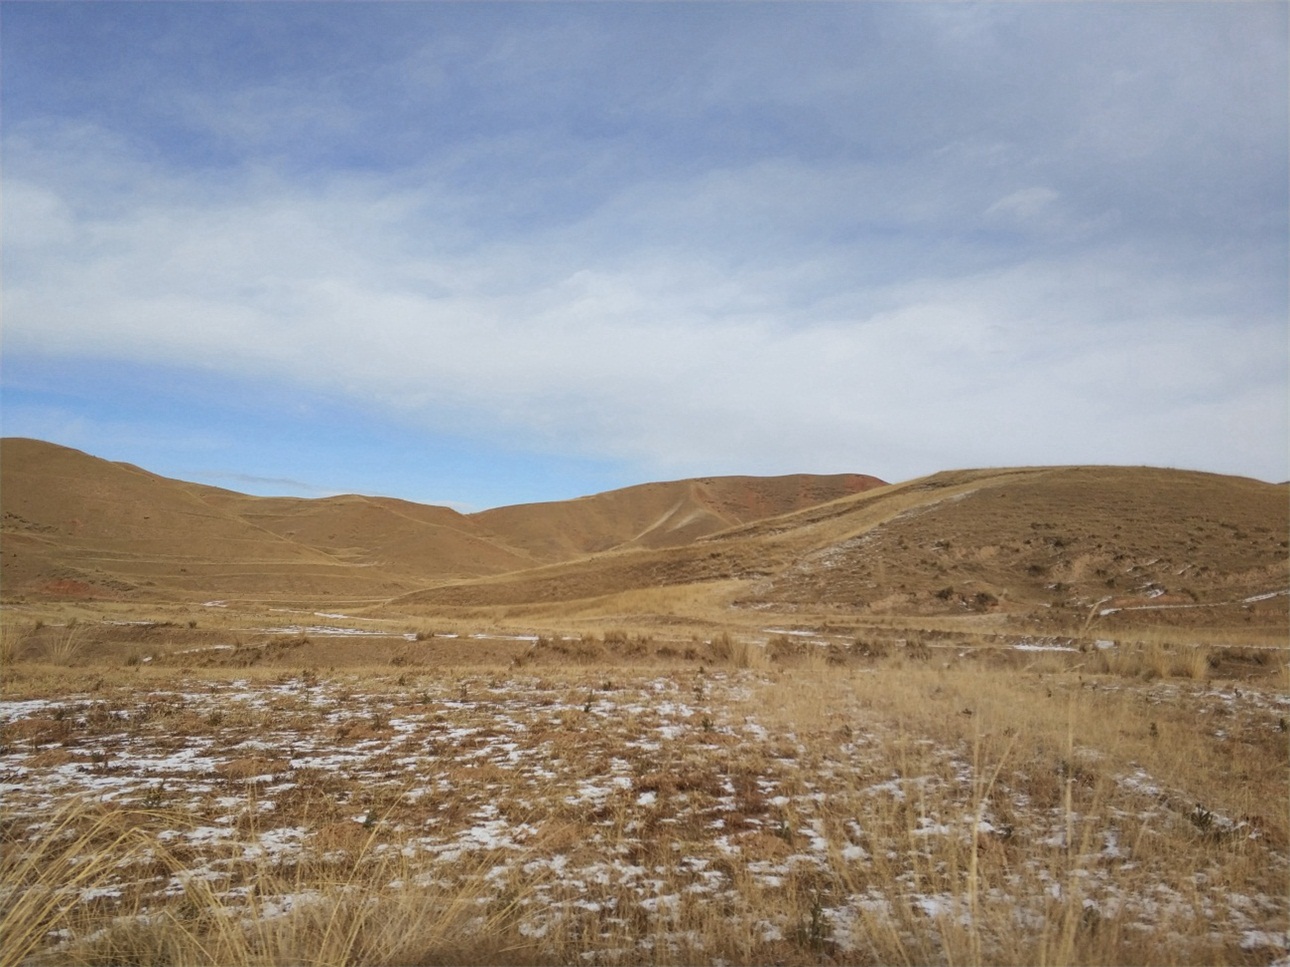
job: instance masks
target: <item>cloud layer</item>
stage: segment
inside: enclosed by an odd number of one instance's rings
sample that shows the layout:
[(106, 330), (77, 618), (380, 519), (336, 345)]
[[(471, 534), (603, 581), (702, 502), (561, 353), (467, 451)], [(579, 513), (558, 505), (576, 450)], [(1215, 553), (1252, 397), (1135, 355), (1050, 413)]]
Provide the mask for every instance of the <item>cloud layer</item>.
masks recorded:
[[(310, 5), (178, 5), (146, 23), (132, 7), (62, 9), (38, 4), (5, 11), (5, 352), (34, 358), (85, 357), (281, 382), (340, 398), (398, 422), (529, 449), (623, 462), (646, 475), (858, 470), (898, 479), (950, 466), (1090, 462), (1170, 464), (1285, 479), (1287, 470), (1287, 187), (1286, 8), (1280, 5), (1018, 6), (550, 6)], [(142, 49), (127, 57), (109, 47), (127, 36)]]

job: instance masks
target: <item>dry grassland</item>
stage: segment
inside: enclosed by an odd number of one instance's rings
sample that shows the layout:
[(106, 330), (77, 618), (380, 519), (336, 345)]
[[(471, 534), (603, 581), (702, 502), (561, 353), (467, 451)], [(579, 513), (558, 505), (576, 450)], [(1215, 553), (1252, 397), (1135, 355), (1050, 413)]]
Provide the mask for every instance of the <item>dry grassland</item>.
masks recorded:
[[(1285, 649), (1198, 648), (1157, 641), (1069, 644), (1030, 640), (989, 647), (891, 635), (833, 641), (785, 631), (666, 641), (632, 633), (469, 638), (472, 629), (406, 628), (393, 638), (324, 637), (316, 631), (232, 644), (215, 628), (204, 643), (165, 647), (166, 629), (123, 631), (6, 624), (0, 774), (0, 961), (6, 964), (867, 963), (1285, 963), (1290, 826), (1286, 803), (1290, 693)], [(203, 634), (176, 621), (172, 637)]]

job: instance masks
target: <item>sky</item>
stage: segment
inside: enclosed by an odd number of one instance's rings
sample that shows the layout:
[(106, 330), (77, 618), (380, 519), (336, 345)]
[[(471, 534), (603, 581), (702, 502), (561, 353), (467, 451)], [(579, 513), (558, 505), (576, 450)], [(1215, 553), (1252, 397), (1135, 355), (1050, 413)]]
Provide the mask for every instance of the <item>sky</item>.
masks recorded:
[(1287, 3), (806, 3), (167, 3), (9, 2), (0, 7), (3, 315), (0, 343), (0, 434), (41, 438), (164, 474), (256, 494), (373, 493), (468, 509), (567, 498), (653, 480), (725, 474), (867, 473), (895, 482), (950, 468), (1061, 464), (1151, 465), (1290, 479), (1290, 111)]

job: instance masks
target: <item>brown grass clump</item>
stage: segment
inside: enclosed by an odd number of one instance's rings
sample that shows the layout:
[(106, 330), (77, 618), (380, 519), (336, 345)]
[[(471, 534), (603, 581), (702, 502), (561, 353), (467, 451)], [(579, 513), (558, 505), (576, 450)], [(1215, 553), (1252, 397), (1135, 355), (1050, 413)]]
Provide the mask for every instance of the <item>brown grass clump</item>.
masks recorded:
[(1208, 678), (1216, 661), (1214, 650), (1206, 646), (1176, 645), (1151, 641), (1147, 642), (1123, 642), (1112, 648), (1099, 648), (1093, 653), (1092, 668), (1099, 673), (1148, 680), (1179, 678), (1202, 681)]
[(764, 669), (768, 662), (766, 648), (746, 637), (732, 635), (726, 630), (708, 640), (704, 649), (705, 656), (714, 663), (738, 669)]
[(0, 669), (6, 670), (16, 662), (20, 654), (25, 634), (16, 622), (9, 620), (2, 620), (0, 624)]

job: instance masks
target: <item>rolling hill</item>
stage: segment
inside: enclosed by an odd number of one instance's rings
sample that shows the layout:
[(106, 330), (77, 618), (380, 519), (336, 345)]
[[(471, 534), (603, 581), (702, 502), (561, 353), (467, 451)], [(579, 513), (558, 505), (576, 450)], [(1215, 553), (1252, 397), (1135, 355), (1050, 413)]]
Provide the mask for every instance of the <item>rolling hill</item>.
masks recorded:
[(3, 595), (131, 601), (197, 601), (207, 598), (323, 606), (340, 599), (371, 614), (540, 622), (581, 616), (644, 623), (792, 621), (814, 625), (893, 620), (1065, 630), (1082, 625), (1239, 625), (1283, 631), (1290, 613), (1290, 486), (1215, 474), (1139, 467), (1048, 467), (950, 471), (894, 485), (863, 475), (704, 478), (642, 485), (567, 501), (506, 507), (470, 514), (382, 497), (261, 498), (166, 478), (39, 441), (11, 439), (0, 442)]
[(1241, 478), (1153, 468), (1060, 467), (948, 472), (851, 496), (737, 527), (670, 550), (633, 548), (557, 565), (472, 581), (450, 582), (401, 597), (395, 605), (429, 611), (507, 608), (510, 615), (546, 615), (581, 610), (606, 614), (715, 615), (759, 621), (769, 614), (812, 625), (895, 617), (974, 621), (1007, 618), (1047, 631), (1078, 626), (1095, 617), (1106, 625), (1243, 623), (1285, 628), (1290, 580), (1288, 487)]
[(471, 514), (389, 498), (348, 495), (319, 499), (263, 498), (162, 477), (142, 469), (40, 441), (16, 438), (0, 440), (0, 510), (4, 514), (0, 585), (7, 594), (153, 599), (235, 596), (380, 600), (430, 584), (517, 571), (618, 548), (679, 546), (727, 528), (884, 484), (876, 478), (857, 475), (713, 478), (654, 483), (568, 501), (521, 505)]

